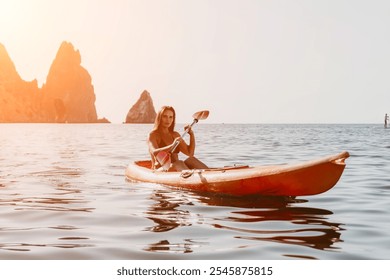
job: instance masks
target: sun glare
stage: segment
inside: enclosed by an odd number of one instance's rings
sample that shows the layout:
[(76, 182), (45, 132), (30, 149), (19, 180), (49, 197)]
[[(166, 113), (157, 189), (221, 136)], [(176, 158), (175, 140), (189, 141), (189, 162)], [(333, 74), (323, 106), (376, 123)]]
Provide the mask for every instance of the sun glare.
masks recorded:
[(5, 21), (10, 21), (10, 19), (14, 18), (15, 14), (15, 13), (18, 9), (20, 5), (20, 3), (16, 1), (15, 2), (13, 1), (1, 0), (0, 3), (0, 20)]
[[(25, 19), (28, 15), (28, 8), (22, 3), (24, 2), (16, 1), (0, 0), (0, 22), (2, 27), (6, 27), (5, 30), (9, 32), (16, 32), (25, 21)], [(34, 11), (29, 11), (32, 12)]]

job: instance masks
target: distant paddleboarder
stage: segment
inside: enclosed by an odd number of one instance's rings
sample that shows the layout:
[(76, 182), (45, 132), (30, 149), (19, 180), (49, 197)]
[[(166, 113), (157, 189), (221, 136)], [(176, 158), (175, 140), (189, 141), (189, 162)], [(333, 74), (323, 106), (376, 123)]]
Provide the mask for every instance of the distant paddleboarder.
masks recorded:
[(386, 112), (384, 122), (384, 127), (387, 128), (388, 124), (389, 118), (388, 114)]

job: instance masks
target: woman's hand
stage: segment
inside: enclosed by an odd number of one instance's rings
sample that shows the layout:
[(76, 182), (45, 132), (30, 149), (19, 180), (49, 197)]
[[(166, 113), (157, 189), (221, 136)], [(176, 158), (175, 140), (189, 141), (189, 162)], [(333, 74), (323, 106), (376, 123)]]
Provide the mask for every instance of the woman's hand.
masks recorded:
[(194, 133), (191, 126), (190, 125), (186, 125), (184, 128), (185, 132), (188, 128), (188, 133), (189, 135), (193, 135)]
[(175, 147), (173, 146), (176, 145), (177, 141), (180, 145), (180, 143), (183, 139), (179, 136), (180, 137), (176, 137), (173, 142), (170, 146), (171, 148)]

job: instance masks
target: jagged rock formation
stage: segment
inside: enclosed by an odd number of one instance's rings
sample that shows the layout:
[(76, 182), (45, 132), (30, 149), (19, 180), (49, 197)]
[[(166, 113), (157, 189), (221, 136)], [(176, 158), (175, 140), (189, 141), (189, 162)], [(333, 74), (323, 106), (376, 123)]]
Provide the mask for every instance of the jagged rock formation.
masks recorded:
[(55, 59), (52, 64), (46, 82), (42, 88), (43, 94), (45, 98), (44, 104), (50, 112), (50, 115), (54, 116), (56, 122), (84, 122), (86, 123), (97, 122), (97, 115), (95, 107), (95, 96), (89, 73), (81, 66), (81, 57), (79, 51), (75, 51), (71, 43), (63, 42), (59, 49)]
[(144, 90), (141, 95), (137, 102), (132, 106), (127, 115), (125, 123), (154, 123), (156, 117), (156, 113), (150, 93), (148, 91)]
[(85, 123), (108, 122), (106, 119), (98, 120), (95, 105), (95, 97), (94, 90), (89, 73), (81, 65), (81, 57), (79, 51), (76, 51), (71, 43), (63, 42), (60, 47), (50, 69), (46, 82), (40, 90), (36, 80), (29, 82), (23, 81), (18, 74), (14, 65), (3, 45), (0, 44), (0, 122), (52, 122)]
[(0, 43), (0, 122), (25, 122), (26, 120), (35, 116), (37, 117), (37, 121), (41, 121), (40, 116), (40, 91), (36, 80), (29, 82), (23, 81), (17, 72), (14, 64), (10, 58), (4, 46)]

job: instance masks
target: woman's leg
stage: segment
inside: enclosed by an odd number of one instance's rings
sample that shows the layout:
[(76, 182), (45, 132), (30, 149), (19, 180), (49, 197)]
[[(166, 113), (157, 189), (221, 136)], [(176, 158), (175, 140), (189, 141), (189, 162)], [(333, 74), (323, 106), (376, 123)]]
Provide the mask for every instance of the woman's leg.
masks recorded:
[(185, 170), (190, 168), (185, 164), (185, 162), (181, 160), (178, 160), (173, 163), (172, 164), (170, 169), (168, 170), (171, 171), (180, 171)]
[(189, 169), (208, 169), (208, 166), (195, 157), (188, 157), (184, 162), (186, 166), (188, 166)]

